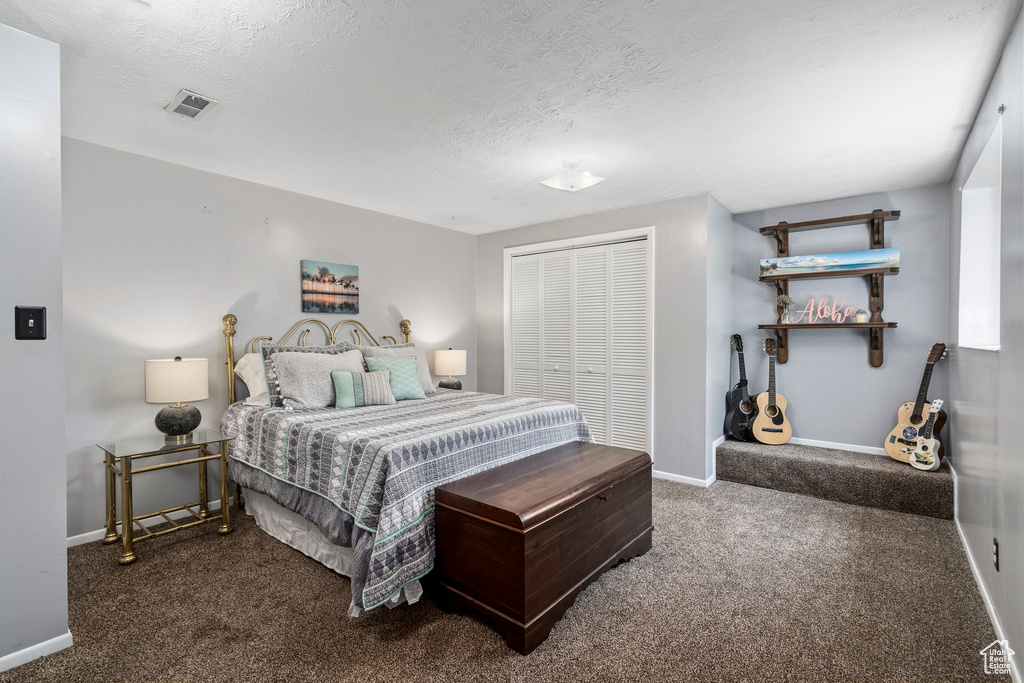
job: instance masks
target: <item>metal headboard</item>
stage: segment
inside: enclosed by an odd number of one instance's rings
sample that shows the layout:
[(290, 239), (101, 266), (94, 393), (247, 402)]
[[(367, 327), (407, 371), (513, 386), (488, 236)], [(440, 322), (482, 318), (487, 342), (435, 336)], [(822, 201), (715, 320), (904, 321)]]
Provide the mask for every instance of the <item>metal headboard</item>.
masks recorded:
[[(361, 322), (351, 319), (341, 321), (332, 328), (324, 321), (314, 318), (307, 318), (296, 323), (291, 329), (277, 344), (284, 345), (305, 325), (319, 324), (325, 331), (331, 345), (337, 343), (339, 330), (346, 325), (352, 325), (357, 344), (361, 344), (360, 328), (375, 346), (382, 345)], [(235, 365), (234, 340), (237, 317), (232, 314), (227, 314), (223, 318), (228, 386), (229, 405), (235, 402), (235, 380), (234, 371)], [(409, 343), (411, 335), (411, 322), (406, 319), (400, 322), (400, 329), (405, 343)], [(261, 341), (273, 341), (272, 336), (255, 337), (250, 346), (252, 352), (256, 352)], [(306, 338), (310, 331), (307, 326), (299, 338), (299, 346), (306, 346)], [(392, 335), (383, 335), (381, 339), (390, 340), (391, 344), (397, 344), (397, 340)]]

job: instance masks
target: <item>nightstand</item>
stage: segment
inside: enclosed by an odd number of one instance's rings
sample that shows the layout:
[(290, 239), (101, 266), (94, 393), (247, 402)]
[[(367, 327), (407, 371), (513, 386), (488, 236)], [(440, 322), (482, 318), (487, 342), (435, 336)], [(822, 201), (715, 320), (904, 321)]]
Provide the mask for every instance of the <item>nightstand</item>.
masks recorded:
[[(124, 565), (133, 563), (138, 557), (134, 549), (134, 542), (145, 540), (209, 522), (220, 520), (218, 533), (225, 534), (232, 532), (229, 513), (227, 462), (228, 442), (232, 439), (212, 430), (195, 430), (189, 442), (177, 444), (168, 443), (163, 435), (144, 437), (97, 444), (105, 452), (106, 534), (102, 543), (109, 544), (122, 540), (122, 548), (118, 563)], [(199, 501), (143, 515), (133, 516), (132, 480), (136, 474), (186, 465), (199, 463)], [(209, 514), (207, 494), (207, 461), (220, 460), (220, 513), (215, 515)], [(197, 451), (195, 457), (180, 457), (174, 461), (137, 468), (133, 463), (140, 459), (171, 454), (186, 454), (190, 451)], [(157, 532), (151, 531), (140, 521), (160, 516), (173, 527)], [(117, 520), (116, 491), (116, 479), (120, 475), (122, 494), (122, 517)], [(182, 523), (172, 520), (167, 514), (187, 510), (195, 519)], [(207, 449), (211, 444), (219, 444), (220, 453), (214, 453)], [(121, 535), (117, 534), (117, 524), (121, 524)], [(141, 535), (135, 539), (136, 527)]]

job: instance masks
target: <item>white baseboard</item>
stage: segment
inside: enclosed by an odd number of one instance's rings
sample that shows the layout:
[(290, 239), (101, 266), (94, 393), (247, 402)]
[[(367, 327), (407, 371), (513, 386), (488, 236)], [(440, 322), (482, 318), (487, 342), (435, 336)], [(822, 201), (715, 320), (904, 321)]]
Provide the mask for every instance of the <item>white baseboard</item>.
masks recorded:
[(804, 445), (841, 450), (880, 455), (886, 455), (884, 448), (832, 442), (800, 438), (795, 437), (790, 439), (790, 443), (800, 445)]
[[(106, 529), (101, 529), (90, 532), (88, 532), (67, 538), (67, 546), (68, 548), (86, 543), (97, 541), (102, 539), (106, 533)], [(167, 514), (171, 519), (176, 520), (193, 516), (186, 509)], [(148, 527), (166, 523), (162, 517), (155, 517), (143, 521), (142, 524)], [(220, 509), (220, 500), (208, 501), (208, 507), (211, 511)]]
[(708, 487), (717, 480), (714, 474), (707, 479), (703, 480), (656, 470), (652, 472), (652, 477), (700, 487)]
[(726, 436), (723, 434), (713, 441), (711, 447), (710, 459), (711, 465), (711, 474), (708, 486), (716, 479), (717, 473), (717, 448), (726, 441)]
[[(1006, 636), (994, 606), (974, 557), (971, 552), (964, 532), (960, 523), (959, 518), (955, 518), (955, 525), (966, 554), (976, 583), (986, 608), (998, 640), (1005, 640)], [(1022, 682), (1019, 660), (1015, 655), (1009, 657), (1011, 664), (1010, 671), (1012, 680), (1016, 683)]]
[(0, 657), (0, 672), (22, 665), (41, 657), (54, 653), (72, 646), (73, 642), (72, 634), (68, 631), (63, 634), (54, 638), (7, 655)]
[(725, 442), (726, 437), (722, 435), (712, 442), (710, 447), (711, 463), (711, 473), (709, 477), (705, 479), (694, 478), (662, 471), (652, 470), (652, 477), (700, 487), (708, 487), (716, 481), (716, 451), (718, 446)]
[[(950, 462), (950, 470), (952, 475), (954, 487), (954, 523), (966, 555), (977, 587), (981, 596), (996, 635), (997, 640), (1005, 640), (1006, 636), (976, 561), (971, 551), (959, 518), (959, 493), (958, 474)], [(1022, 683), (1022, 674), (1020, 670), (1020, 661), (1016, 655), (1009, 656), (1011, 664), (1010, 671), (1013, 683)]]

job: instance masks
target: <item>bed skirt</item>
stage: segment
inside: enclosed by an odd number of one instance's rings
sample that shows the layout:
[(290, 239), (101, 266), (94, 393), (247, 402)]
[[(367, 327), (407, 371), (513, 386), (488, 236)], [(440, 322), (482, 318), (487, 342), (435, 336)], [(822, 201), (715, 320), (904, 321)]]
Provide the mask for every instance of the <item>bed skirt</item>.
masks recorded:
[[(279, 505), (265, 495), (249, 489), (242, 488), (246, 512), (253, 517), (258, 526), (269, 535), (342, 575), (350, 578), (352, 574), (353, 552), (351, 548), (332, 543), (317, 526), (300, 515)], [(404, 586), (401, 592), (385, 603), (387, 607), (393, 608), (406, 603), (411, 604), (418, 602), (423, 591), (420, 581), (416, 580)], [(350, 602), (349, 616), (358, 617), (362, 610)]]
[[(268, 534), (352, 580), (353, 588), (364, 585), (365, 576), (357, 576), (361, 565), (356, 556), (362, 553), (368, 554), (372, 549), (373, 535), (354, 525), (353, 519), (327, 499), (278, 479), (229, 457), (229, 476), (241, 487), (247, 510), (255, 519), (258, 526)], [(418, 579), (407, 584), (384, 604), (391, 608), (407, 603), (414, 604), (422, 594), (422, 585)], [(362, 610), (353, 600), (350, 604), (349, 613), (353, 618), (359, 616)], [(249, 504), (258, 498), (259, 514)]]

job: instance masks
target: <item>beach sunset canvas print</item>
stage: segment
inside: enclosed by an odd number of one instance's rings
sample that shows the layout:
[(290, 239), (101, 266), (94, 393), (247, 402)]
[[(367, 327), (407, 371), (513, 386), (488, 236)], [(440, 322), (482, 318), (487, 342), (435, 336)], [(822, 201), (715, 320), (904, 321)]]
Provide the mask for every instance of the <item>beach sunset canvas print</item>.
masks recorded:
[(809, 273), (832, 272), (877, 268), (900, 267), (900, 248), (886, 248), (869, 250), (763, 259), (760, 260), (760, 276), (773, 275), (795, 275)]
[(301, 260), (301, 277), (302, 311), (306, 313), (337, 313), (354, 314), (359, 312), (359, 281), (358, 266), (323, 262), (310, 260)]

